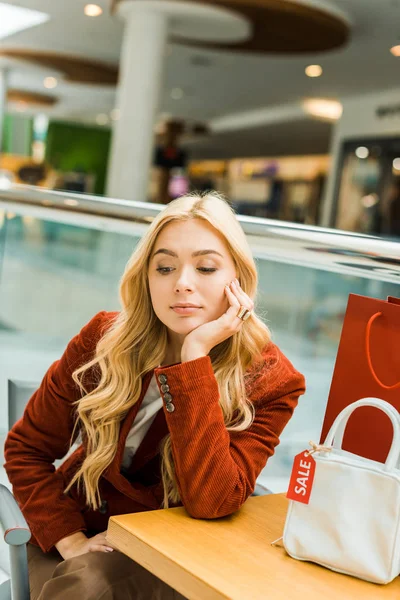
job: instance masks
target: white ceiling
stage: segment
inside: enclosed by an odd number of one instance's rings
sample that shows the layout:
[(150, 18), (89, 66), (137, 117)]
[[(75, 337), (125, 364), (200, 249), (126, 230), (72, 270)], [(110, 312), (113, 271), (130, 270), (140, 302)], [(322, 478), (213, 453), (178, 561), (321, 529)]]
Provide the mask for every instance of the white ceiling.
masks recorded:
[[(242, 55), (219, 51), (207, 51), (170, 44), (166, 56), (164, 92), (161, 103), (161, 112), (187, 119), (211, 121), (222, 116), (262, 108), (274, 108), (283, 104), (296, 104), (306, 97), (320, 97), (336, 99), (377, 90), (398, 87), (400, 75), (400, 58), (396, 59), (389, 52), (390, 47), (400, 42), (400, 0), (331, 0), (349, 16), (353, 28), (350, 44), (338, 51), (298, 56)], [(48, 13), (51, 19), (46, 23), (1, 40), (0, 47), (32, 48), (70, 53), (117, 64), (123, 35), (123, 23), (109, 12), (109, 0), (97, 0), (104, 10), (103, 15), (96, 18), (87, 18), (82, 11), (87, 0), (8, 0), (10, 4), (31, 8)], [(233, 133), (221, 133), (190, 147), (196, 156), (217, 157), (224, 155), (293, 154), (295, 149), (320, 153), (328, 150), (331, 126), (325, 122), (313, 121), (309, 128), (304, 119), (294, 127), (294, 123), (273, 125)], [(18, 68), (12, 73), (10, 85), (17, 88), (54, 94), (61, 100), (49, 113), (55, 117), (93, 121), (98, 113), (110, 112), (115, 102), (115, 91), (112, 87), (61, 83), (55, 90), (44, 90), (43, 77), (52, 73), (46, 70)], [(305, 77), (304, 68), (311, 63), (322, 64), (324, 75), (316, 80)], [(181, 87), (186, 92), (182, 100), (172, 100), (170, 93), (174, 87)]]

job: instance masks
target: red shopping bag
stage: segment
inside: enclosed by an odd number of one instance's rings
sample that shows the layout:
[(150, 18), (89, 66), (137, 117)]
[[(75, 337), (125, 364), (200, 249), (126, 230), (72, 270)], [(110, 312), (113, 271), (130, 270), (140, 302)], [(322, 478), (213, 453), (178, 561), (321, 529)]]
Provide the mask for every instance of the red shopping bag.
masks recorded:
[[(387, 301), (350, 294), (342, 330), (320, 441), (323, 442), (336, 416), (348, 405), (364, 397), (377, 397), (387, 401), (400, 411), (400, 299), (389, 297)], [(351, 416), (343, 439), (343, 448), (351, 452), (384, 463), (392, 442), (392, 426), (386, 415), (368, 407), (362, 407)]]

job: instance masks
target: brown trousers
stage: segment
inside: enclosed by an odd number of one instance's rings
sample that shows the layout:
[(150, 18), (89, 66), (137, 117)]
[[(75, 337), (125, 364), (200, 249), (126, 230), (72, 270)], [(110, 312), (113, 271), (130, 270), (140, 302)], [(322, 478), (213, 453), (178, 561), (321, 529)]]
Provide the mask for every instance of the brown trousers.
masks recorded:
[(36, 546), (28, 543), (28, 564), (30, 584), (31, 600), (70, 600), (74, 598), (81, 600), (187, 600), (183, 596), (138, 564), (123, 554), (115, 550), (111, 552), (91, 552), (64, 561), (56, 550), (49, 553), (44, 553)]

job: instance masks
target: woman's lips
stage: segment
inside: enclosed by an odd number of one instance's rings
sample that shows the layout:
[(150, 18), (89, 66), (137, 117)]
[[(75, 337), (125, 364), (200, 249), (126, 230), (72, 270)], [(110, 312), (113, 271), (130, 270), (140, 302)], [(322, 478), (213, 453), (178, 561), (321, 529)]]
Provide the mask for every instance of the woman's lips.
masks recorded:
[(176, 307), (172, 307), (172, 310), (178, 314), (186, 315), (190, 315), (201, 309), (200, 307), (184, 307), (174, 306)]

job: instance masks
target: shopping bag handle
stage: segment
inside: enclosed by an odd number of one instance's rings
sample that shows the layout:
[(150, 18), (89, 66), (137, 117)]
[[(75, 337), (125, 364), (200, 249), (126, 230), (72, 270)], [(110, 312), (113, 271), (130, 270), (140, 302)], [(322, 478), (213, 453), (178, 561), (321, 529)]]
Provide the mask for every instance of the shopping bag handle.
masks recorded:
[(382, 316), (382, 312), (378, 312), (373, 315), (369, 320), (367, 324), (366, 330), (365, 345), (366, 355), (369, 368), (374, 379), (378, 384), (378, 385), (384, 389), (389, 390), (400, 388), (400, 381), (395, 384), (390, 386), (386, 385), (380, 380), (373, 367), (372, 362), (370, 349), (370, 345), (371, 329), (373, 323), (378, 317)]
[(400, 414), (391, 404), (381, 399), (375, 398), (364, 398), (352, 403), (342, 410), (336, 418), (329, 431), (323, 445), (341, 450), (345, 430), (349, 419), (352, 413), (357, 409), (364, 406), (377, 408), (386, 413), (393, 425), (393, 438), (391, 447), (385, 463), (386, 467), (390, 470), (396, 467), (400, 453)]

